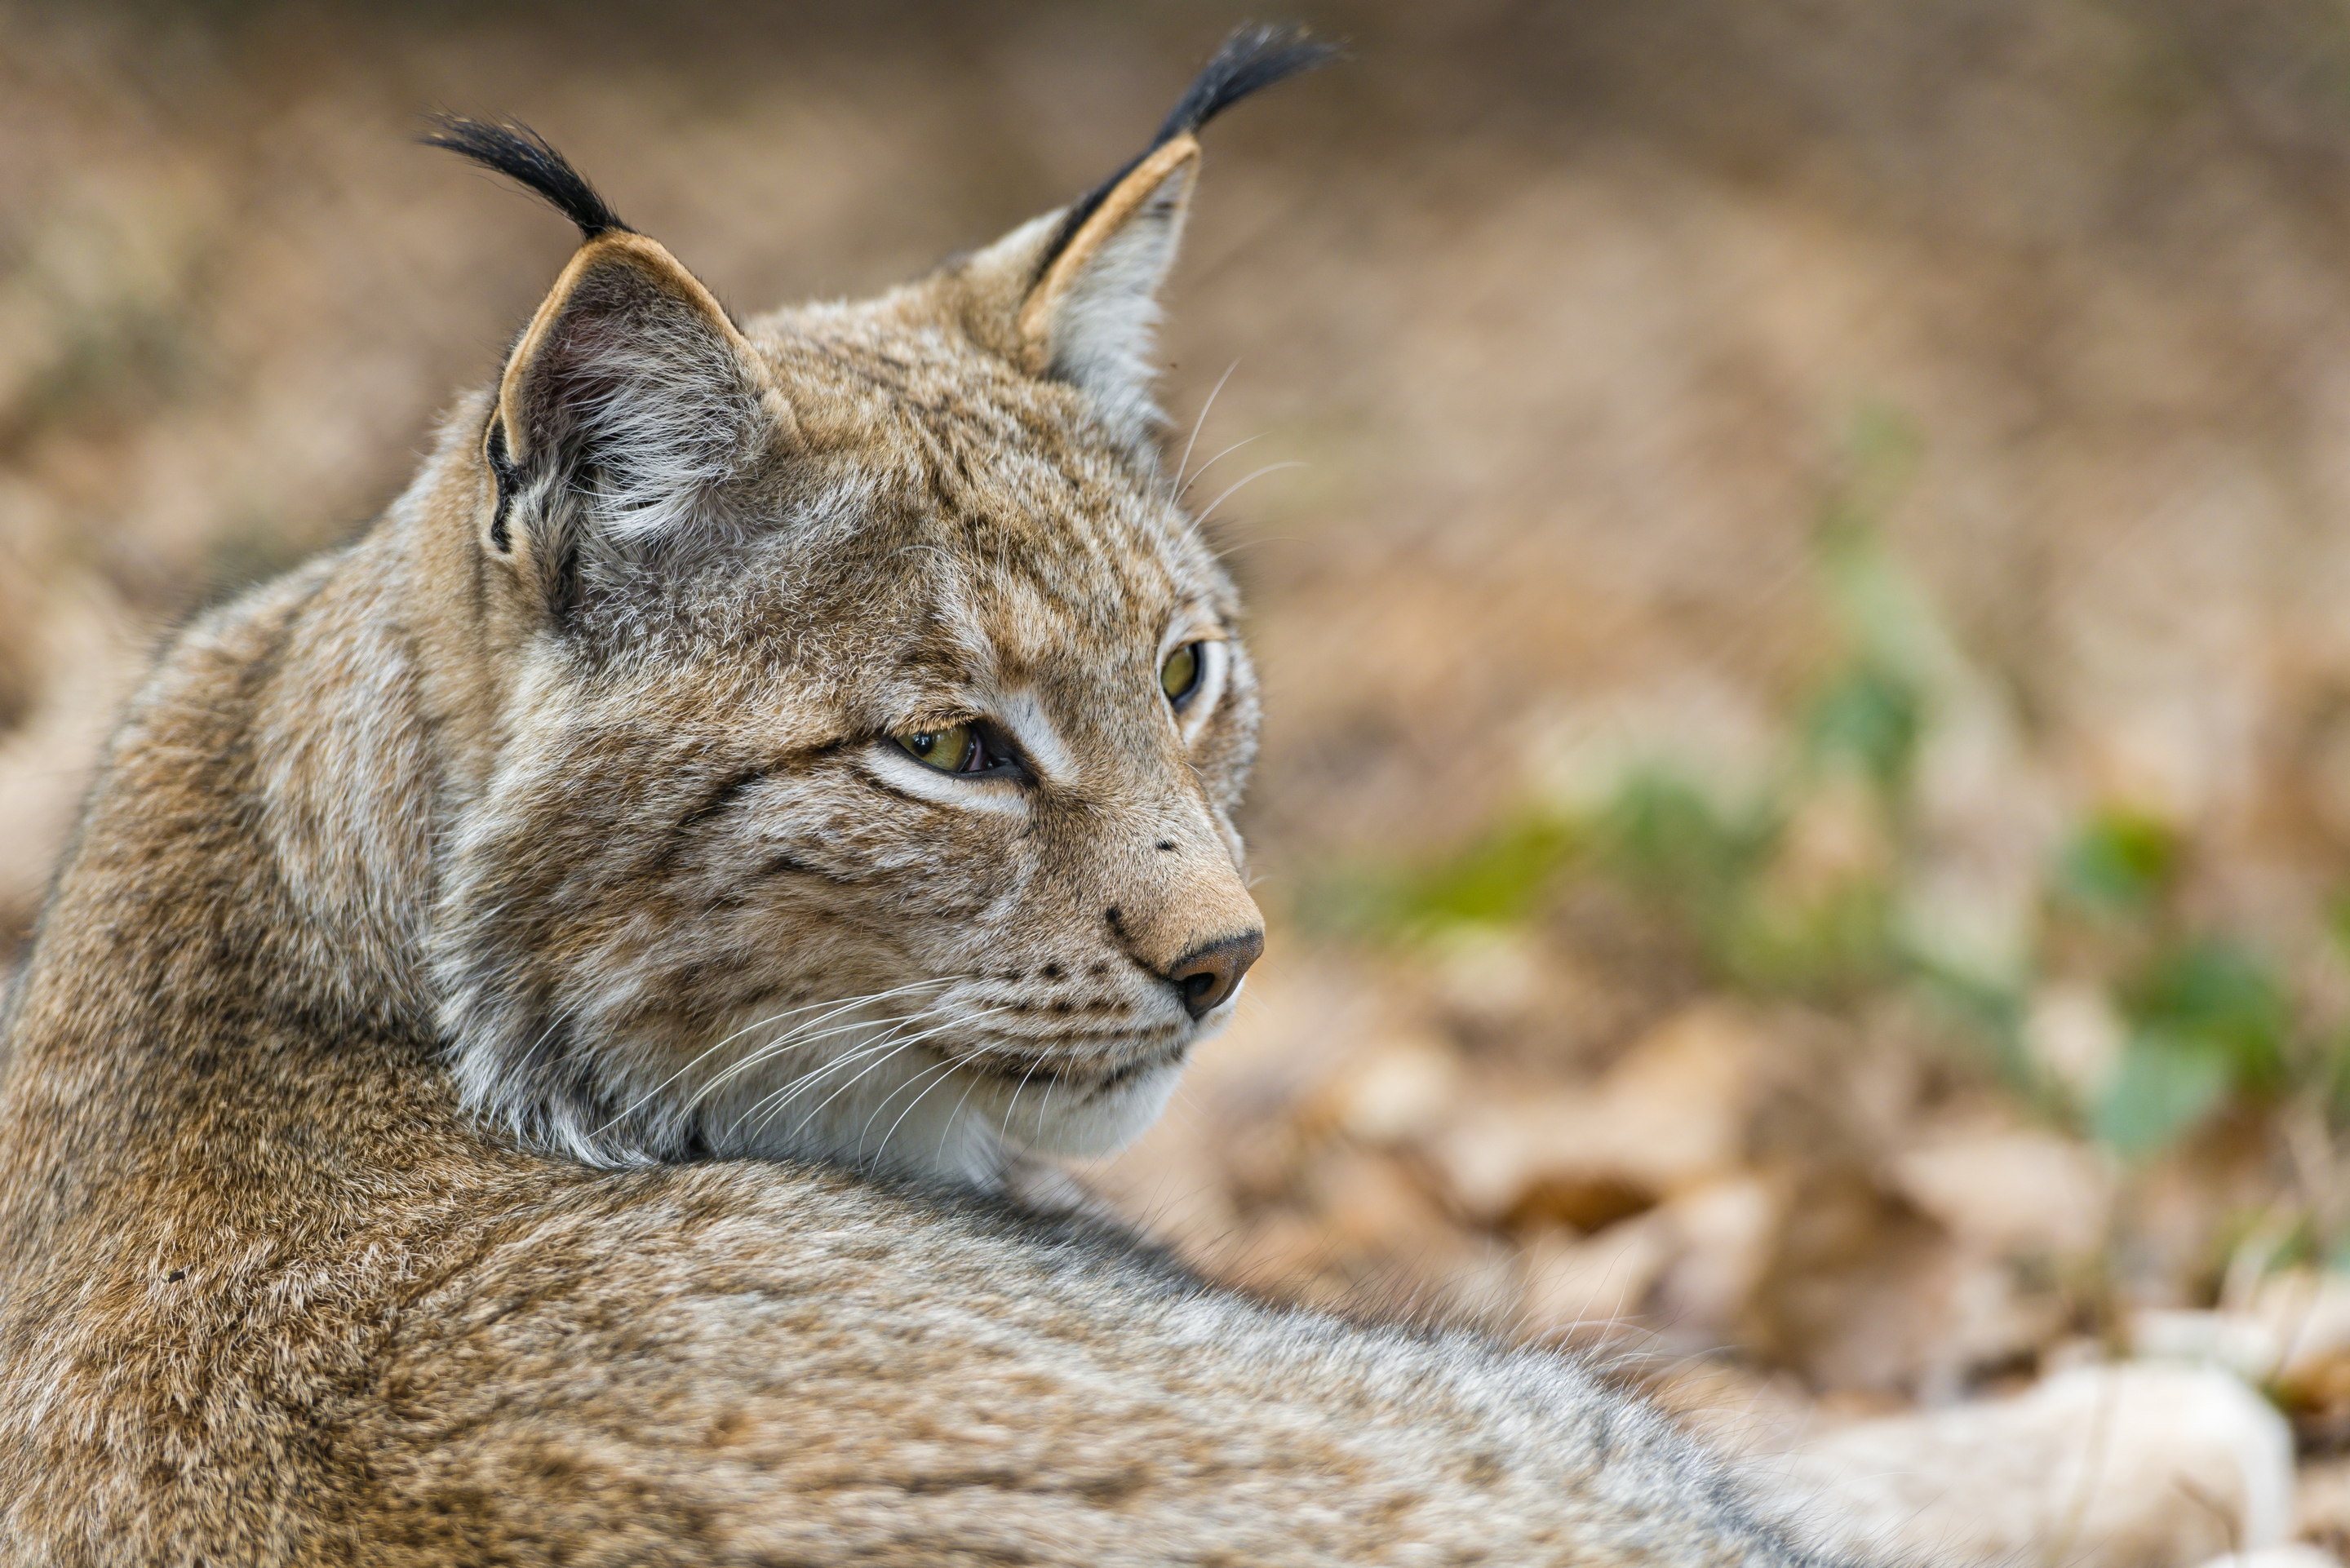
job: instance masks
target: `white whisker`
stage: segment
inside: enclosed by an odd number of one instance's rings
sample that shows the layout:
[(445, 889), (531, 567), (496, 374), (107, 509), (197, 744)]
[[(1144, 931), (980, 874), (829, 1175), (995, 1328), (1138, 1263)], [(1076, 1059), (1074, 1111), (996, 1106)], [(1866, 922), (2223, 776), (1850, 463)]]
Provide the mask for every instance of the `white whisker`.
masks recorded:
[[(889, 1042), (887, 1050), (879, 1060), (872, 1061), (815, 1106), (794, 1126), (789, 1136), (795, 1138), (829, 1105), (900, 1052), (916, 1047), (946, 1029), (946, 1025), (904, 1040)], [(761, 1122), (762, 1129), (785, 1108), (800, 1091), (797, 1086), (785, 1095)]]
[(525, 1073), (539, 1052), (555, 1035), (560, 1027), (585, 1005), (587, 998), (583, 995), (556, 1012), (539, 1035), (505, 1073), (509, 1079), (518, 1079)]
[[(705, 1084), (687, 1104), (692, 1104), (734, 1077), (785, 1054), (861, 1029), (894, 1027), (899, 1022), (858, 1019), (811, 1033), (807, 1032), (817, 1023), (824, 1023), (850, 1008), (846, 1004), (757, 1047)], [(867, 997), (853, 1006), (875, 999)]]
[(1029, 1067), (1022, 1078), (1006, 1107), (999, 1133), (999, 1139), (1009, 1139), (1009, 1123), (1015, 1113), (1018, 1101), (1037, 1067), (1041, 1063), (1042, 1057), (1032, 1058)]
[[(973, 1074), (968, 1082), (963, 1095), (948, 1116), (942, 1128), (937, 1154), (937, 1162), (942, 1165), (944, 1161), (946, 1144), (955, 1123), (981, 1082), (980, 1075)], [(884, 1147), (888, 1139), (885, 1135)]]
[(1303, 541), (1303, 535), (1261, 535), (1253, 539), (1237, 540), (1222, 548), (1210, 552), (1211, 558), (1222, 563), (1240, 550), (1272, 543), (1299, 543)]
[[(1207, 416), (1223, 388), (1236, 369), (1240, 360), (1236, 358), (1219, 379), (1200, 410), (1178, 466), (1177, 483), (1180, 485), (1191, 454)], [(1179, 489), (1176, 493), (1178, 500), (1182, 491)]]
[(1199, 479), (1225, 457), (1258, 440), (1261, 436), (1251, 436), (1229, 446), (1203, 462), (1198, 472), (1192, 474), (1182, 489), (1177, 493), (1176, 499), (1178, 503), (1192, 485), (1196, 484)]
[[(967, 1018), (944, 1021), (909, 1038), (889, 1037), (827, 1065), (800, 1083), (787, 1086), (775, 1105), (763, 1117), (759, 1125), (763, 1129), (796, 1097), (839, 1066), (879, 1051), (887, 1052), (878, 1060), (872, 1061), (811, 1108), (793, 1127), (789, 1136), (795, 1138), (827, 1106), (899, 1051), (910, 1049), (951, 1030), (982, 1018), (1012, 1010), (1008, 1006), (984, 1010)], [(754, 1111), (766, 1101), (762, 1100), (750, 1108)]]
[(868, 1064), (841, 1086), (847, 1088), (881, 1062), (868, 1060), (878, 1056), (883, 1059), (926, 1036), (905, 1039), (906, 1020), (885, 1027), (881, 1035), (822, 1064), (805, 1075), (777, 1086), (747, 1106), (730, 1125), (729, 1132), (738, 1129), (746, 1119), (774, 1103), (759, 1121), (762, 1129), (795, 1098), (821, 1084), (827, 1077), (859, 1061), (868, 1061)]
[(831, 1009), (802, 1028), (826, 1022), (840, 1012), (921, 988), (951, 982), (947, 977), (932, 977), (880, 992), (846, 999), (830, 999), (780, 1012), (739, 1028), (701, 1052), (596, 1130), (598, 1136), (628, 1116), (635, 1112), (715, 1052), (746, 1033), (798, 1014), (818, 1009)]
[(1053, 1093), (1059, 1081), (1059, 1075), (1048, 1075), (1046, 1093), (1037, 1119), (1040, 1127), (1044, 1127), (1048, 1121)]
[[(886, 1153), (887, 1145), (897, 1128), (912, 1110), (941, 1082), (945, 1082), (947, 1076), (959, 1064), (951, 1060), (944, 1060), (940, 1064), (940, 1073), (933, 1082), (912, 1098), (886, 1132), (873, 1157), (875, 1162), (879, 1163)], [(895, 1095), (907, 1085), (900, 1085), (900, 1090), (893, 1090), (890, 1096), (886, 1096), (872, 1116), (868, 1116), (866, 1127), (869, 1127), (871, 1121)], [(862, 1152), (864, 1142), (864, 1129), (860, 1128), (858, 1143), (858, 1152)]]
[(887, 1063), (899, 1053), (918, 1042), (883, 1041), (863, 1052), (837, 1059), (806, 1078), (791, 1083), (756, 1102), (735, 1119), (733, 1127), (738, 1127), (754, 1112), (765, 1107), (754, 1130), (762, 1135), (795, 1100), (822, 1085), (832, 1074), (862, 1059), (866, 1062), (792, 1127), (785, 1138), (795, 1139), (825, 1107)]
[[(848, 1064), (882, 1051), (911, 1024), (911, 1019), (880, 1021), (858, 1020), (813, 1036), (795, 1037), (784, 1043), (786, 1049), (813, 1044), (818, 1040), (862, 1029), (874, 1029), (879, 1037), (858, 1044), (816, 1066), (805, 1077), (789, 1080), (757, 1098), (729, 1124), (729, 1134), (739, 1129), (743, 1120), (775, 1096), (788, 1095)], [(777, 1052), (768, 1051), (752, 1060), (771, 1060)]]
[(1285, 469), (1301, 468), (1310, 465), (1301, 461), (1288, 461), (1267, 465), (1253, 472), (1231, 486), (1195, 518), (1192, 524), (1195, 531), (1202, 529), (1217, 509), (1233, 494), (1249, 483), (1272, 472)]

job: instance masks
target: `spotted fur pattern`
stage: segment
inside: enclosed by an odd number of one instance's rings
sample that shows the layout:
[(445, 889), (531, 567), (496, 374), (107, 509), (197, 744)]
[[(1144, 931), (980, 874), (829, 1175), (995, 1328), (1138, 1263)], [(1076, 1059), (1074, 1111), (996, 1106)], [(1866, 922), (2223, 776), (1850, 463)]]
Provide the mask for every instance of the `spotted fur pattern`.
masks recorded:
[[(8, 1012), (0, 1093), (0, 1563), (1788, 1563), (1802, 1555), (1749, 1519), (1716, 1469), (1648, 1411), (1560, 1355), (1274, 1310), (1201, 1285), (1111, 1229), (1021, 1210), (998, 1190), (1029, 1153), (1104, 1149), (1148, 1122), (1228, 998), (1193, 1016), (1182, 966), (1256, 932), (1231, 816), (1254, 747), (1256, 693), (1231, 584), (1170, 492), (1143, 378), (1153, 290), (1172, 255), (1198, 152), (1185, 132), (1143, 160), (1074, 230), (1061, 213), (881, 299), (733, 321), (659, 244), (613, 225), (590, 234), (491, 390), (460, 400), (417, 482), (365, 538), (190, 628), (127, 713)], [(892, 738), (972, 722), (1010, 763), (992, 774), (938, 773)], [(1169, 656), (1197, 644), (1203, 673), (1180, 707), (1161, 687)]]

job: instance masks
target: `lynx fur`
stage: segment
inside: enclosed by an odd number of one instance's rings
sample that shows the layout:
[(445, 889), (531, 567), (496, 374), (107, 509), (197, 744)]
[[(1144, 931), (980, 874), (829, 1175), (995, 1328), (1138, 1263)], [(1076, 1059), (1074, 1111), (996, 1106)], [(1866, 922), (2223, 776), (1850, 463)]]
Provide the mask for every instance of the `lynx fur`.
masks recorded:
[[(1087, 200), (879, 299), (737, 320), (528, 133), (456, 123), (441, 139), (535, 185), (587, 235), (492, 389), (460, 400), (416, 482), (361, 539), (195, 622), (168, 650), (116, 733), (0, 1035), (0, 1555), (5, 1564), (1787, 1563), (1804, 1562), (1666, 1421), (1563, 1355), (1272, 1308), (1201, 1284), (1113, 1227), (1015, 1200), (1034, 1155), (1107, 1149), (1154, 1117), (1192, 1046), (1224, 1018), (1260, 933), (1231, 818), (1253, 749), (1258, 701), (1231, 584), (1170, 491), (1148, 385), (1155, 290), (1174, 254), (1208, 115), (1316, 57), (1295, 35), (1236, 35), (1147, 154)], [(966, 737), (963, 773), (932, 766), (942, 735)]]

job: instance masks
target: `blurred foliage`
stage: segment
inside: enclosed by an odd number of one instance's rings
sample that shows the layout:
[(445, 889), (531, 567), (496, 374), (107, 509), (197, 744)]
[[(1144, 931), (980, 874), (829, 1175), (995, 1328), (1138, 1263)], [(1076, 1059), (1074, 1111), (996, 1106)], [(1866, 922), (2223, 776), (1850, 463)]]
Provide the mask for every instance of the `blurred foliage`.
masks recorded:
[(1419, 872), (1361, 883), (1347, 890), (1354, 910), (1350, 924), (1399, 925), (1419, 932), (1462, 925), (1511, 924), (1529, 917), (1550, 893), (1555, 878), (1589, 837), (1577, 822), (1556, 815), (1534, 812), (1498, 823), (1478, 840), (1440, 863)]
[(1868, 662), (1857, 662), (1845, 671), (1814, 701), (1807, 728), (1811, 752), (1820, 757), (1849, 756), (1888, 796), (1895, 803), (1914, 759), (1925, 718), (1919, 692), (1898, 672)]
[(2182, 846), (2174, 827), (2150, 815), (2123, 808), (2112, 808), (2094, 813), (2068, 840), (2054, 867), (2057, 890), (2085, 909), (2125, 918), (2143, 917), (2172, 885), (2182, 863)]
[(1850, 437), (1846, 476), (1829, 492), (1814, 531), (1814, 542), (1822, 584), (1841, 633), (1842, 660), (1819, 685), (1806, 706), (1803, 748), (1809, 773), (1841, 764), (1856, 765), (1878, 788), (1880, 804), (1897, 809), (1904, 800), (1928, 720), (1940, 637), (1929, 610), (1882, 547), (1878, 521), (1906, 489), (1916, 466), (1919, 441), (1908, 423), (1890, 410), (1876, 407), (1863, 410)]
[[(1513, 809), (1458, 853), (1414, 869), (1354, 870), (1309, 895), (1306, 915), (1378, 940), (1416, 941), (1463, 927), (1519, 925), (1534, 919), (1570, 882), (1596, 877), (1628, 891), (1664, 915), (1717, 983), (1754, 993), (1846, 1008), (1896, 993), (1918, 996), (1971, 1041), (2008, 1088), (2042, 1113), (2136, 1163), (2159, 1156), (2223, 1109), (2309, 1094), (2350, 1126), (2350, 1039), (2304, 1037), (2296, 1001), (2274, 960), (2246, 936), (2191, 920), (2179, 907), (2192, 849), (2173, 824), (2128, 805), (2097, 805), (2065, 833), (2045, 868), (2030, 950), (2013, 973), (1988, 974), (1953, 961), (1911, 936), (1900, 917), (1906, 897), (1922, 886), (1928, 849), (1918, 828), (1919, 759), (1957, 692), (1981, 687), (1883, 542), (1880, 520), (1908, 482), (1918, 443), (1899, 418), (1877, 410), (1856, 422), (1846, 478), (1825, 498), (1814, 538), (1817, 580), (1834, 628), (1833, 656), (1798, 702), (1767, 777), (1739, 799), (1685, 766), (1653, 759), (1630, 771), (1595, 805), (1574, 811), (1537, 803)], [(2126, 1027), (2118, 1061), (2095, 1085), (2064, 1085), (2033, 1056), (2027, 1033), (2033, 995), (2059, 979), (2098, 986)], [(2331, 936), (2350, 960), (2350, 894), (2333, 910)]]
[(2128, 1158), (2158, 1152), (2231, 1097), (2267, 1096), (2280, 1086), (2291, 1012), (2282, 986), (2268, 966), (2250, 950), (2224, 938), (2197, 937), (2178, 947), (2165, 947), (2122, 987), (2121, 1002), (2131, 1029), (2117, 1071), (2089, 1113), (2089, 1127), (2104, 1142)]

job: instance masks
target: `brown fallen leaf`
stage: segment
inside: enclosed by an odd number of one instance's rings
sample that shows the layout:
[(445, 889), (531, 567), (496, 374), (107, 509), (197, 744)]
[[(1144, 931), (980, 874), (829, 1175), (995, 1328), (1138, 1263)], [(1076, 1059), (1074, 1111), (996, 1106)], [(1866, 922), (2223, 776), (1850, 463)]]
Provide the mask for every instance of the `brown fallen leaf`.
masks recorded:
[(1440, 1041), (1424, 1037), (1401, 1037), (1381, 1041), (1342, 1069), (1321, 1095), (1323, 1114), (1336, 1130), (1359, 1142), (1380, 1147), (1410, 1143), (1435, 1130), (1451, 1112), (1462, 1090), (1463, 1070), (1455, 1054)]
[(1991, 1127), (1928, 1135), (1917, 1147), (1897, 1153), (1889, 1167), (1895, 1189), (1959, 1237), (1998, 1257), (2094, 1253), (2106, 1240), (2116, 1179), (2110, 1163), (2081, 1145), (2044, 1129)]
[(1635, 1044), (1607, 1074), (1584, 1090), (1567, 1089), (1475, 1105), (1430, 1143), (1429, 1156), (1449, 1199), (1464, 1216), (1478, 1223), (1555, 1221), (1586, 1230), (1605, 1227), (1659, 1199), (1736, 1170), (1745, 1158), (1769, 1042), (1744, 1015), (1728, 1007), (1700, 1006), (1677, 1014)]
[(1526, 1247), (1526, 1280), (1520, 1317), (1529, 1337), (1592, 1345), (1647, 1332), (1641, 1321), (1653, 1289), (1680, 1251), (1682, 1242), (1665, 1218), (1652, 1211), (1585, 1237), (1555, 1231), (1538, 1234)]

